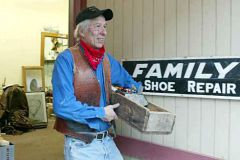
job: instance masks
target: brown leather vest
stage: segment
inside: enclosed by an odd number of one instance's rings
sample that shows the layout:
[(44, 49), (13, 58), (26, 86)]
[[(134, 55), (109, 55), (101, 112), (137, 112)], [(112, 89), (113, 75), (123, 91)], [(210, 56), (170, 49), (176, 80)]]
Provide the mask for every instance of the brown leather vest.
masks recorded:
[[(79, 46), (75, 46), (70, 48), (74, 61), (74, 79), (73, 83), (74, 87), (74, 93), (78, 101), (80, 101), (83, 103), (97, 107), (99, 106), (101, 91), (100, 86), (96, 77), (92, 69), (84, 55), (80, 52)], [(91, 130), (88, 126), (73, 121), (65, 120), (61, 118), (57, 117), (56, 119), (54, 128), (58, 131), (66, 135), (68, 135), (77, 138), (84, 139), (84, 136), (76, 132), (92, 131)], [(104, 83), (107, 102), (108, 105), (111, 93), (111, 84), (110, 63), (108, 58), (105, 54), (103, 61)]]

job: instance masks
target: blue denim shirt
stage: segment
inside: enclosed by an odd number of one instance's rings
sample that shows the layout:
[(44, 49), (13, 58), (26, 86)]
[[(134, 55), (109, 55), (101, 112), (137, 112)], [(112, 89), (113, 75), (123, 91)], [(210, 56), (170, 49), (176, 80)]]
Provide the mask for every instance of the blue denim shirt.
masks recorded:
[[(53, 103), (55, 115), (59, 117), (70, 120), (89, 125), (89, 127), (101, 131), (108, 129), (111, 125), (109, 123), (102, 120), (105, 116), (105, 112), (103, 108), (106, 106), (106, 95), (104, 85), (103, 66), (102, 61), (98, 66), (95, 72), (98, 81), (100, 85), (101, 90), (100, 103), (99, 101), (100, 106), (96, 107), (94, 106), (90, 106), (77, 100), (74, 94), (73, 78), (74, 76), (74, 61), (71, 53), (69, 49), (68, 49), (59, 54), (55, 62), (54, 66), (52, 79), (53, 93)], [(119, 86), (127, 88), (131, 88), (133, 84), (137, 89), (140, 84), (134, 81), (124, 68), (120, 64), (117, 60), (116, 60), (109, 54), (104, 54), (109, 58), (111, 69), (111, 77), (112, 85)]]

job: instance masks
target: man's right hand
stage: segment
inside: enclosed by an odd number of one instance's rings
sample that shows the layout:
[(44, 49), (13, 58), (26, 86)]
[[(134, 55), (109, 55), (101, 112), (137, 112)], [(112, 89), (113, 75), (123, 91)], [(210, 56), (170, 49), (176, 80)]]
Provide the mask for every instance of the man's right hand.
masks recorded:
[(113, 120), (118, 118), (115, 112), (114, 111), (115, 108), (119, 107), (120, 104), (118, 103), (113, 105), (109, 105), (105, 107), (104, 106), (105, 114), (105, 118), (104, 116), (103, 120), (109, 122)]

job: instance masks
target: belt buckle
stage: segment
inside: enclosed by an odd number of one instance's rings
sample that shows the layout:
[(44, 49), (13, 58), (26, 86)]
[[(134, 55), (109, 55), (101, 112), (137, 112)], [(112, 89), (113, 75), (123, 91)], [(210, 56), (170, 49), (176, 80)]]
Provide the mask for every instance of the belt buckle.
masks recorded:
[(98, 140), (102, 140), (108, 135), (108, 131), (104, 131), (106, 132), (98, 133), (95, 138)]

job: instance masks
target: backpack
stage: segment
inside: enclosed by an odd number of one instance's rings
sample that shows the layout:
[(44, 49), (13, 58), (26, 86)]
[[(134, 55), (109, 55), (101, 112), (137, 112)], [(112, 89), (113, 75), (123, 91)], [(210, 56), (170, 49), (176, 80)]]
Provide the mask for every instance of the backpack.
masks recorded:
[(5, 88), (0, 100), (0, 123), (1, 131), (6, 133), (7, 134), (20, 134), (27, 131), (32, 128), (31, 120), (28, 118), (29, 114), (29, 108), (26, 95), (24, 91), (21, 86), (17, 85), (12, 85)]

